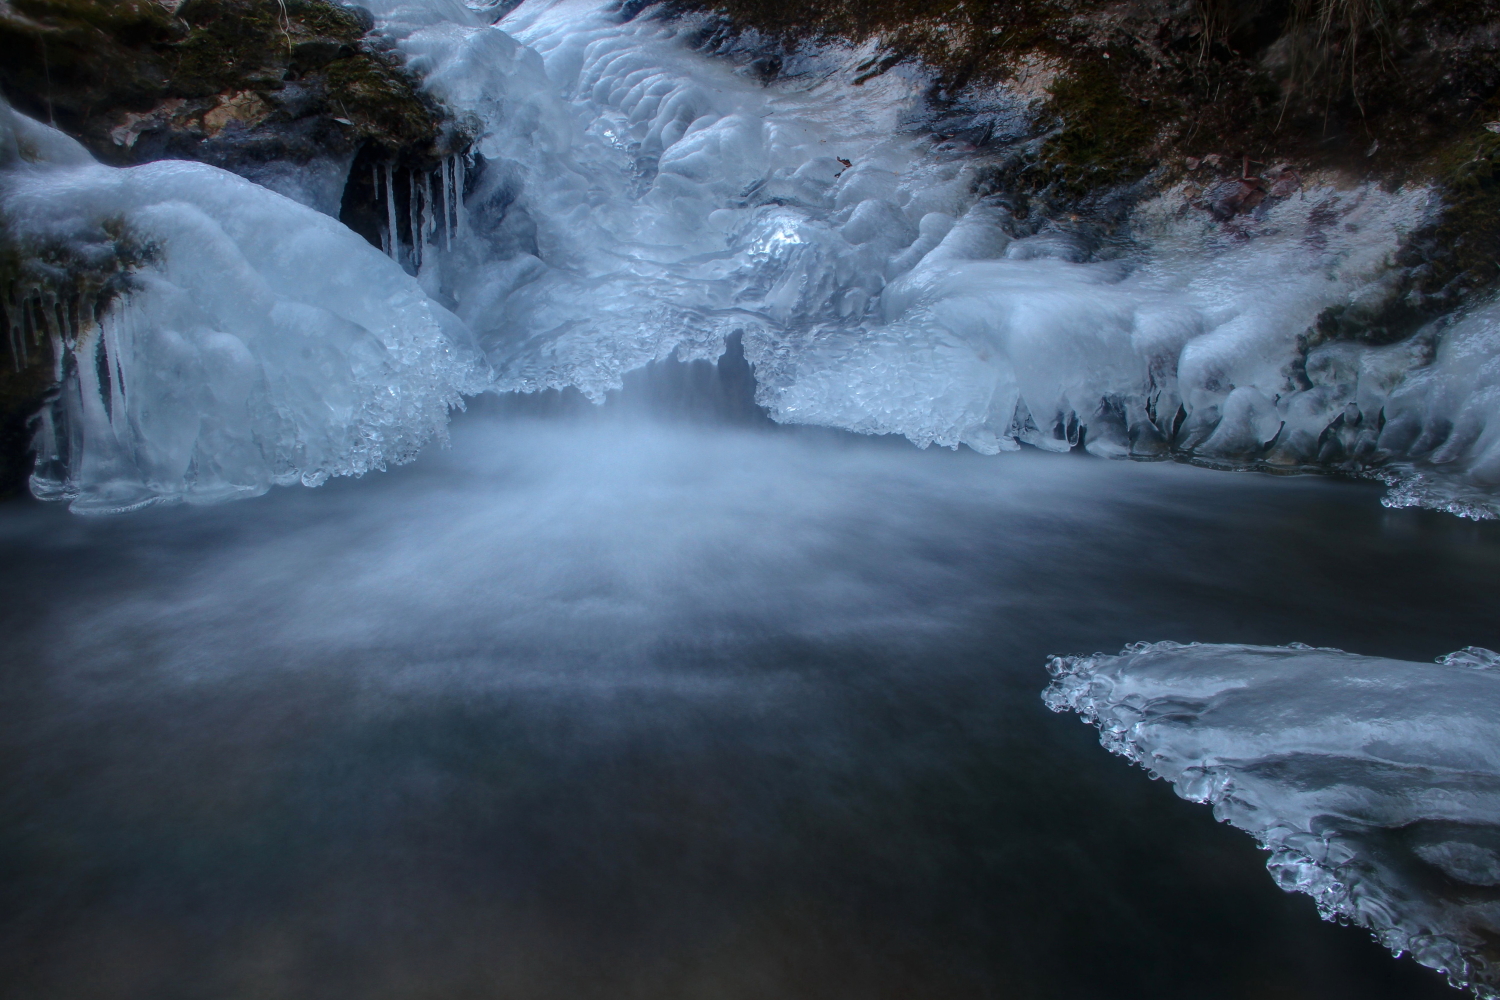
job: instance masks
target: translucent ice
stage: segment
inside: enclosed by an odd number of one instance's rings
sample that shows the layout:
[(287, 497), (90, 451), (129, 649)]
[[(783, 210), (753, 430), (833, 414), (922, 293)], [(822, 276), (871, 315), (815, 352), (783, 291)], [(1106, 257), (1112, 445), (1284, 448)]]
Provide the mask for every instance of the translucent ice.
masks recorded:
[[(939, 135), (927, 77), (907, 66), (865, 80), (858, 68), (870, 52), (834, 46), (788, 53), (769, 82), (748, 51), (704, 50), (714, 22), (698, 15), (635, 14), (604, 0), (528, 0), (494, 24), (500, 5), (445, 0), (371, 0), (378, 28), (474, 143), (431, 175), (378, 167), (373, 181), (383, 206), (385, 261), (328, 218), (317, 221), (257, 189), (196, 168), (157, 163), (130, 173), (69, 166), (89, 182), (58, 202), (94, 228), (123, 215), (168, 250), (104, 329), (140, 331), (204, 323), (244, 344), (269, 389), (245, 389), (236, 347), (192, 376), (180, 365), (171, 437), (144, 415), (104, 435), (97, 418), (118, 406), (101, 380), (101, 408), (76, 404), (70, 427), (88, 427), (90, 473), (72, 431), (53, 428), (40, 490), (95, 493), (99, 507), (129, 505), (132, 496), (206, 496), (379, 466), (438, 431), (443, 408), (481, 384), (453, 346), (471, 329), (504, 392), (576, 387), (595, 401), (652, 360), (715, 358), (738, 332), (772, 417), (991, 453), (1029, 445), (1116, 457), (1184, 456), (1219, 466), (1383, 471), (1395, 486), (1390, 503), (1424, 503), (1486, 516), (1500, 486), (1496, 306), (1385, 348), (1309, 337), (1326, 309), (1374, 306), (1392, 291), (1396, 249), (1435, 209), (1431, 193), (1308, 175), (1243, 217), (1216, 220), (1183, 184), (1138, 205), (1107, 240), (1067, 219), (1020, 218), (1003, 170), (1042, 132), (1034, 94), (1002, 88), (972, 96), (960, 109), (980, 146)], [(390, 395), (349, 346), (329, 346), (345, 367), (332, 379), (275, 351), (287, 338), (250, 329), (304, 329), (291, 304), (329, 310), (401, 358)], [(42, 231), (47, 187), (64, 167), (8, 170), (6, 211)], [(216, 245), (211, 229), (243, 260), (220, 276), (184, 247)], [(283, 242), (318, 267), (287, 268)], [(240, 423), (241, 395), (258, 415)], [(202, 411), (201, 435), (182, 422)], [(215, 378), (226, 388), (192, 397)]]
[[(801, 329), (813, 317), (865, 312), (881, 285), (885, 258), (911, 242), (899, 209), (852, 205), (834, 224), (834, 186), (852, 156), (864, 158), (863, 184), (881, 186), (868, 154), (876, 147), (912, 145), (898, 130), (901, 110), (918, 92), (912, 81), (892, 79), (869, 88), (897, 92), (901, 100), (847, 101), (847, 84), (769, 90), (738, 72), (735, 63), (696, 52), (686, 43), (693, 21), (623, 20), (615, 8), (589, 3), (525, 5), (498, 26), (487, 25), (466, 7), (377, 1), (381, 25), (438, 97), (476, 132), (477, 178), (465, 201), (470, 237), (430, 258), (434, 288), (477, 333), (500, 374), (499, 388), (526, 390), (575, 386), (594, 398), (619, 385), (622, 374), (676, 351), (680, 358), (716, 357), (735, 330)], [(822, 248), (797, 253), (810, 240)]]
[[(1364, 381), (1393, 385), (1389, 395), (1375, 407), (1360, 400), (1362, 412), (1379, 414), (1384, 424), (1365, 433), (1378, 432), (1376, 443), (1381, 452), (1400, 457), (1391, 477), (1395, 487), (1384, 501), (1388, 506), (1427, 505), (1474, 517), (1493, 517), (1500, 488), (1500, 303), (1490, 303), (1410, 344), (1356, 354), (1348, 362), (1361, 363)], [(1422, 355), (1416, 364), (1408, 360), (1412, 354)], [(1410, 374), (1396, 375), (1408, 367)]]
[[(486, 385), (486, 369), (461, 321), (430, 300), (402, 269), (332, 218), (222, 170), (173, 160), (119, 170), (99, 165), (74, 141), (0, 105), (0, 219), (24, 256), (35, 260), (36, 287), (18, 290), (46, 307), (11, 311), (14, 337), (50, 339), (65, 384), (60, 398), (41, 415), (34, 492), (43, 497), (68, 498), (78, 511), (112, 511), (164, 500), (207, 501), (262, 492), (275, 483), (318, 483), (332, 475), (355, 475), (409, 458), (422, 443), (444, 432), (449, 407)], [(78, 258), (124, 244), (137, 256), (124, 293), (100, 299), (45, 262)]]
[[(627, 15), (592, 0), (530, 0), (494, 26), (465, 5), (376, 0), (382, 26), (435, 93), (476, 133), (478, 180), (466, 199), (473, 232), (433, 257), (425, 283), (475, 329), (508, 390), (577, 387), (597, 400), (629, 370), (664, 356), (716, 357), (727, 334), (741, 331), (763, 402), (776, 418), (995, 452), (1027, 443), (1055, 451), (1082, 445), (1099, 455), (1150, 457), (1173, 451), (1221, 465), (1360, 469), (1420, 460), (1426, 475), (1487, 492), (1500, 456), (1483, 430), (1494, 403), (1463, 364), (1424, 368), (1433, 355), (1494, 351), (1457, 326), (1390, 349), (1335, 342), (1308, 351), (1308, 335), (1325, 309), (1378, 300), (1389, 289), (1394, 251), (1434, 208), (1426, 189), (1344, 185), (1316, 176), (1247, 217), (1218, 221), (1179, 186), (1137, 207), (1108, 251), (1062, 222), (1040, 227), (1014, 219), (994, 168), (1034, 134), (1032, 98), (1000, 89), (977, 100), (986, 122), (986, 150), (932, 139), (925, 77), (899, 69), (854, 86), (861, 53), (837, 48), (796, 52), (768, 84), (743, 57), (704, 54), (702, 19)], [(1414, 473), (1403, 474), (1404, 495), (1424, 500)]]
[(1055, 679), (1043, 698), (1054, 711), (1074, 710), (1099, 728), (1103, 745), (1171, 782), (1181, 798), (1212, 804), (1216, 816), (1251, 834), (1271, 853), (1267, 866), (1282, 888), (1311, 895), (1323, 916), (1365, 926), (1398, 955), (1404, 952), (1489, 999), (1500, 992), (1500, 768), (1500, 655), (1473, 646), (1428, 665), (1305, 646), (1182, 645), (1166, 642), (1128, 646), (1121, 654), (1054, 658), (1048, 666)]

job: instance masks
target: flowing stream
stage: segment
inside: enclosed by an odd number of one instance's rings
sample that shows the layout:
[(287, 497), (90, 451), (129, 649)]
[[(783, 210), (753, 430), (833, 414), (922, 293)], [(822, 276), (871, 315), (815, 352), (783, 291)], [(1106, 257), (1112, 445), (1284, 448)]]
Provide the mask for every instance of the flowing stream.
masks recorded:
[(1379, 487), (1022, 453), (996, 457), (912, 448), (904, 442), (626, 414), (541, 418), (475, 411), (456, 424), (453, 445), (392, 473), (212, 507), (156, 508), (112, 519), (80, 519), (53, 505), (9, 504), (0, 519), (4, 574), (0, 738), (6, 796), (0, 818), (0, 979), (30, 997), (308, 996), (731, 997), (1412, 997), (1453, 995), (1436, 974), (1391, 957), (1362, 931), (1319, 922), (1311, 900), (1276, 888), (1251, 840), (1097, 747), (1090, 729), (1041, 705), (1047, 654), (1156, 638), (1327, 645), (1428, 660), (1463, 636), (1495, 644), (1500, 545), (1493, 524), (1378, 506)]
[[(0, 106), (0, 213), (27, 246), (63, 262), (135, 254), (126, 294), (64, 299), (39, 283), (10, 311), (13, 355), (51, 343), (64, 389), (39, 419), (35, 496), (0, 509), (0, 983), (26, 997), (1041, 997), (1452, 997), (1436, 969), (1488, 998), (1500, 993), (1500, 672), (1500, 523), (1500, 306), (1482, 303), (1391, 346), (1307, 339), (1325, 311), (1376, 301), (1393, 286), (1393, 252), (1435, 209), (1430, 191), (1297, 176), (1248, 217), (1215, 220), (1182, 184), (1121, 208), (1111, 226), (1027, 211), (1006, 170), (1046, 137), (1034, 86), (937, 99), (918, 70), (868, 74), (868, 51), (808, 46), (769, 65), (755, 38), (715, 35), (712, 22), (577, 0), (529, 0), (501, 19), (450, 0), (379, 0), (376, 30), (453, 115), (453, 149), (434, 172), (375, 167), (376, 232), (364, 238), (315, 205), (198, 163), (105, 168), (64, 135)], [(1379, 470), (1388, 482), (1255, 473)]]

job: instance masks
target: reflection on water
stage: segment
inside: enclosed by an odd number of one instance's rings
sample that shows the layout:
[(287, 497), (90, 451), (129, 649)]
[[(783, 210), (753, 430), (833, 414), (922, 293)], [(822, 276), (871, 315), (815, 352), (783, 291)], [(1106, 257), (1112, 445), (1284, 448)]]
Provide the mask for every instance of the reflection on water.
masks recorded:
[(0, 982), (24, 997), (456, 997), (575, 998), (948, 997), (1456, 997), (1432, 973), (1388, 957), (1360, 932), (1318, 923), (1311, 902), (1274, 888), (1252, 843), (1097, 746), (1092, 730), (1041, 706), (1045, 654), (1108, 649), (1139, 638), (1326, 645), (1418, 660), (1468, 644), (1499, 646), (1500, 537), (1494, 526), (1377, 506), (1378, 487), (1020, 453), (993, 458), (821, 435), (661, 423), (473, 415), (456, 427), (454, 448), (392, 473), (210, 509), (157, 509), (100, 521), (25, 502), (1, 506)]

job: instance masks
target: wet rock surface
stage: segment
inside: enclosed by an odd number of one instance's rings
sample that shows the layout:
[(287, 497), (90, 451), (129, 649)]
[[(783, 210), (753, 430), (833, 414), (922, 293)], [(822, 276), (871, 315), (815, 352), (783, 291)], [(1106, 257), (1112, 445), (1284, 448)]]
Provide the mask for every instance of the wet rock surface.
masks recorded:
[[(386, 158), (433, 162), (453, 139), (452, 123), (369, 31), (375, 22), (366, 9), (312, 0), (290, 0), (284, 7), (268, 0), (186, 0), (172, 8), (146, 0), (116, 4), (73, 0), (21, 0), (0, 5), (0, 44), (9, 56), (0, 70), (0, 87), (18, 109), (78, 137), (103, 163), (126, 165), (167, 158), (200, 160), (230, 170), (336, 215), (344, 175), (357, 152), (370, 145)], [(298, 169), (310, 165), (325, 184), (298, 180)]]

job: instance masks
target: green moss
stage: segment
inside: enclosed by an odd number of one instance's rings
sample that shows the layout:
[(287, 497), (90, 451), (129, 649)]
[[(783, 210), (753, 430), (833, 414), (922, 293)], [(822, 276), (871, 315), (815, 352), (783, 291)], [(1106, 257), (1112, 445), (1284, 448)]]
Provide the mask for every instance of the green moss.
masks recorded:
[[(231, 89), (277, 89), (295, 60), (294, 51), (297, 44), (321, 38), (346, 44), (352, 55), (362, 33), (354, 14), (328, 3), (288, 0), (285, 15), (278, 4), (264, 0), (186, 0), (177, 13), (190, 27), (187, 37), (173, 46), (172, 85), (174, 95), (188, 98), (215, 94)], [(373, 60), (368, 53), (359, 58)]]
[(1098, 186), (1134, 182), (1152, 169), (1153, 126), (1137, 100), (1123, 90), (1115, 74), (1094, 63), (1075, 63), (1074, 68), (1051, 85), (1048, 111), (1059, 119), (1062, 129), (1044, 144), (1041, 157), (1044, 170), (1071, 192), (1082, 194)]
[(375, 141), (392, 154), (429, 148), (439, 140), (441, 129), (441, 113), (434, 104), (424, 98), (404, 73), (383, 61), (365, 56), (335, 60), (326, 67), (325, 75), (330, 103), (354, 123), (360, 137)]
[[(152, 0), (18, 0), (14, 8), (0, 4), (0, 46), (8, 57), (0, 62), (0, 89), (22, 110), (75, 134), (106, 162), (131, 162), (132, 153), (114, 142), (109, 133), (130, 112), (145, 112), (177, 98), (188, 102), (181, 115), (201, 114), (220, 96), (251, 90), (272, 106), (272, 123), (315, 115), (349, 120), (335, 131), (352, 142), (374, 141), (389, 154), (417, 160), (432, 159), (445, 126), (443, 111), (392, 57), (363, 45), (361, 21), (350, 10), (322, 0), (262, 0), (185, 0), (173, 16)], [(292, 79), (301, 84), (295, 106), (283, 111), (277, 96)], [(173, 127), (191, 130), (192, 122), (186, 117)]]
[(1417, 242), (1428, 252), (1427, 260), (1411, 261), (1421, 269), (1414, 286), (1419, 295), (1441, 301), (1458, 299), (1478, 289), (1491, 287), (1500, 281), (1500, 135), (1481, 130), (1475, 137), (1458, 140), (1439, 152), (1432, 162), (1432, 176), (1439, 186), (1445, 207), (1438, 221), (1417, 235)]

